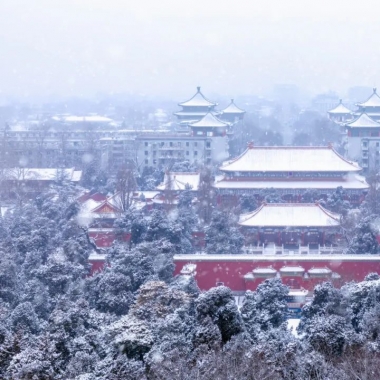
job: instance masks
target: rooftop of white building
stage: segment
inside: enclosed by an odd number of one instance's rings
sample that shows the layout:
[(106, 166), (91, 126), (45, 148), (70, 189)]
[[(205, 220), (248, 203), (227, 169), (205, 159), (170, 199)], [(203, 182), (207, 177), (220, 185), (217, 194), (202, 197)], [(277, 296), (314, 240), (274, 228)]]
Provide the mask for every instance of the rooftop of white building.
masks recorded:
[(340, 99), (340, 103), (334, 108), (331, 110), (327, 112), (330, 114), (341, 114), (345, 115), (350, 114), (353, 112), (345, 106), (343, 105), (342, 100), (343, 99)]
[(234, 102), (234, 99), (231, 99), (231, 103), (224, 109), (220, 112), (223, 114), (242, 114), (247, 112), (237, 106)]
[(334, 227), (340, 225), (340, 215), (332, 212), (324, 208), (319, 204), (309, 203), (299, 203), (295, 204), (289, 203), (280, 203), (266, 204), (264, 203), (257, 209), (249, 213), (241, 215), (238, 224), (247, 227)]
[(197, 91), (195, 95), (190, 99), (189, 100), (182, 103), (179, 103), (179, 106), (188, 107), (212, 107), (217, 105), (217, 103), (215, 103), (207, 99), (203, 94), (200, 87), (197, 87)]
[(157, 186), (157, 190), (161, 190), (162, 191), (167, 190), (180, 191), (184, 190), (189, 186), (193, 191), (197, 191), (199, 187), (200, 179), (200, 174), (191, 172), (187, 173), (177, 172), (170, 172), (165, 174), (164, 178), (164, 182)]
[(369, 108), (374, 107), (380, 107), (380, 98), (378, 94), (377, 93), (377, 89), (375, 88), (374, 87), (373, 92), (371, 95), (365, 102), (361, 103), (357, 103), (357, 106), (366, 108), (369, 107)]
[(344, 124), (344, 125), (348, 127), (361, 128), (378, 128), (380, 127), (380, 123), (377, 122), (365, 113), (362, 113), (360, 116), (353, 120)]
[(216, 128), (224, 128), (228, 126), (229, 124), (220, 120), (214, 115), (210, 112), (209, 112), (200, 120), (189, 124), (190, 127), (211, 128), (209, 127)]
[(225, 162), (220, 168), (221, 171), (228, 172), (285, 172), (289, 173), (296, 172), (353, 172), (362, 170), (356, 162), (349, 161), (341, 156), (331, 147), (291, 147), (287, 146), (271, 147), (254, 146), (251, 144), (238, 158)]

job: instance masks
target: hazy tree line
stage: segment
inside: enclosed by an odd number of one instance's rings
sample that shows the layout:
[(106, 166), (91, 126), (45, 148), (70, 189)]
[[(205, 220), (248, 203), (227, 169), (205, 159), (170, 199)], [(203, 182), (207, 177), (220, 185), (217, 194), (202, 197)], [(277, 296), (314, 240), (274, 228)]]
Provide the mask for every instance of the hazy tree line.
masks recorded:
[[(103, 271), (89, 277), (88, 256), (95, 248), (84, 229), (77, 225), (78, 206), (74, 189), (67, 185), (55, 188), (5, 215), (0, 221), (0, 377), (6, 379), (268, 379), (379, 379), (378, 362), (380, 350), (380, 317), (379, 310), (380, 280), (377, 274), (369, 275), (361, 284), (350, 283), (340, 290), (327, 283), (315, 287), (313, 302), (304, 307), (297, 339), (286, 327), (287, 304), (285, 298), (289, 290), (276, 279), (264, 281), (255, 292), (248, 292), (241, 309), (237, 308), (232, 292), (227, 287), (217, 287), (201, 293), (191, 276), (173, 277), (173, 254), (190, 251), (189, 233), (198, 219), (191, 205), (191, 191), (183, 192), (176, 215), (155, 211), (146, 218), (131, 209), (118, 221), (120, 230), (127, 227), (132, 233), (131, 243), (116, 242), (107, 252), (107, 265)], [(223, 244), (234, 250), (240, 240), (233, 236), (233, 227), (214, 210), (209, 225), (209, 244), (216, 250)], [(224, 241), (211, 239), (215, 228), (224, 228), (230, 238)]]

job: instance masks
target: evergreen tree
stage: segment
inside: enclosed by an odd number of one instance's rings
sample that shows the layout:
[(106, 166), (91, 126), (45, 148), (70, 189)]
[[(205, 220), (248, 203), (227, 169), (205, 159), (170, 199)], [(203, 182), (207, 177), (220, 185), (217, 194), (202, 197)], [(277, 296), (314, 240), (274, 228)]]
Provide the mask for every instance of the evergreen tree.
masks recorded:
[(244, 243), (244, 238), (237, 227), (233, 226), (231, 221), (227, 214), (219, 211), (213, 211), (210, 225), (206, 229), (206, 250), (208, 254), (239, 254)]
[(268, 331), (274, 328), (280, 327), (286, 319), (287, 309), (287, 304), (286, 297), (289, 291), (287, 287), (283, 285), (280, 279), (274, 278), (272, 279), (268, 279), (261, 283), (254, 292), (248, 291), (246, 293), (243, 305), (241, 310), (242, 318), (244, 322), (246, 330), (248, 331), (252, 338), (257, 338), (257, 334), (261, 331)]

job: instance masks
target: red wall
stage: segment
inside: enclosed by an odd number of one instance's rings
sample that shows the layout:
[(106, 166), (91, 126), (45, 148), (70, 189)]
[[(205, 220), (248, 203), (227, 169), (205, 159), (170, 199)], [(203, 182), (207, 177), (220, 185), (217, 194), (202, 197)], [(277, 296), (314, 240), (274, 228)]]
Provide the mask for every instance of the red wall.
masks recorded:
[[(89, 231), (89, 237), (93, 239), (95, 243), (98, 248), (104, 248), (112, 246), (112, 245), (115, 240), (115, 235), (114, 231), (100, 231), (102, 232), (94, 231)], [(125, 233), (123, 236), (122, 241), (127, 242), (130, 240), (130, 233)]]
[[(338, 287), (349, 281), (362, 281), (367, 274), (372, 272), (376, 272), (380, 273), (380, 258), (374, 258), (374, 261), (361, 261), (359, 255), (356, 261), (333, 260), (328, 257), (324, 261), (319, 260), (313, 261), (309, 260), (305, 261), (301, 259), (290, 260), (286, 258), (272, 262), (256, 260), (254, 261), (223, 261), (223, 258), (217, 261), (201, 261), (193, 260), (188, 262), (182, 261), (175, 261), (176, 266), (175, 271), (175, 275), (179, 274), (184, 265), (188, 263), (193, 263), (197, 265), (195, 278), (201, 290), (207, 290), (216, 286), (216, 282), (222, 282), (233, 290), (237, 291), (254, 290), (257, 286), (265, 278), (259, 278), (252, 281), (246, 281), (243, 276), (258, 267), (267, 267), (271, 266), (277, 270), (284, 266), (302, 266), (306, 271), (313, 268), (328, 268), (340, 275), (342, 279), (333, 280)], [(305, 279), (302, 277), (282, 277), (282, 281), (288, 285), (292, 285), (293, 279), (293, 288), (298, 289), (302, 287), (311, 291), (317, 283), (329, 280), (319, 278)]]

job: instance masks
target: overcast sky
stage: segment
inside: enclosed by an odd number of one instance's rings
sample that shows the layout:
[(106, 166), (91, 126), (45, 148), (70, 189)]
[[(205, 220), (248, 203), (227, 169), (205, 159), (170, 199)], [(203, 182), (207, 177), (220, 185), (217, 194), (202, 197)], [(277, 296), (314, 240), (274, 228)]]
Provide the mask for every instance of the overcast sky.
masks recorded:
[(352, 85), (380, 86), (380, 22), (379, 3), (374, 1), (357, 2), (349, 0), (269, 0), (265, 1), (243, 0), (195, 0), (191, 1), (171, 0), (22, 0), (0, 0), (0, 96), (35, 97), (53, 94), (90, 96), (99, 93), (138, 93), (183, 99), (193, 93), (197, 85), (201, 85), (205, 92), (231, 96), (266, 93), (275, 83), (293, 83), (313, 93), (335, 90), (343, 94)]

